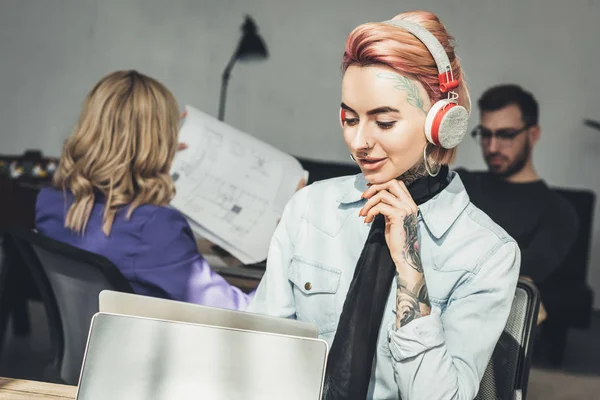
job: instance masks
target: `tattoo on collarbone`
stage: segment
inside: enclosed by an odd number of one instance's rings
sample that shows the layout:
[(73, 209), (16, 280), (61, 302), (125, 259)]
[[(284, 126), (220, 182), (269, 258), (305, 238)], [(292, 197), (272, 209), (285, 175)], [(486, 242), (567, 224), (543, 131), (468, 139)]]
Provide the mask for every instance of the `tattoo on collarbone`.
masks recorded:
[(407, 186), (419, 179), (427, 175), (427, 171), (425, 167), (424, 163), (420, 163), (420, 164), (410, 169), (401, 175), (398, 179), (400, 180)]
[(407, 93), (407, 102), (412, 106), (421, 110), (424, 114), (428, 114), (427, 113), (424, 108), (424, 103), (419, 92), (419, 88), (413, 81), (406, 77), (395, 73), (378, 73), (377, 77), (396, 81), (394, 88)]
[(418, 272), (423, 273), (423, 269), (420, 254), (417, 226), (417, 214), (412, 214), (405, 217), (403, 222), (405, 233), (405, 243), (403, 251), (403, 256), (404, 260), (407, 264)]
[(427, 287), (423, 277), (411, 288), (408, 288), (408, 283), (397, 274), (397, 288), (396, 311), (396, 324), (397, 328), (404, 326), (414, 320), (430, 314), (431, 310)]

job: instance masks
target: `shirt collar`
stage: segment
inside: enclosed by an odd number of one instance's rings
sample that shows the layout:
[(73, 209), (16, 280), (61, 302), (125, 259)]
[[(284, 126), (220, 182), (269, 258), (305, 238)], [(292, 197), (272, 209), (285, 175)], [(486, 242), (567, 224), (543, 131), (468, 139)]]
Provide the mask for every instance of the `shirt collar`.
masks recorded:
[(367, 182), (363, 174), (362, 173), (355, 175), (352, 185), (348, 185), (346, 189), (341, 192), (337, 199), (338, 202), (344, 204), (349, 204), (363, 200), (361, 196), (367, 188)]
[(451, 180), (447, 187), (435, 197), (419, 206), (420, 213), (425, 224), (433, 236), (437, 239), (441, 238), (449, 229), (471, 201), (460, 178), (456, 172), (451, 171), (450, 176)]
[[(470, 202), (469, 197), (460, 178), (457, 173), (450, 171), (449, 176), (451, 180), (447, 187), (441, 192), (433, 198), (419, 206), (420, 215), (426, 226), (433, 236), (437, 239), (441, 238), (449, 229)], [(356, 175), (352, 185), (342, 192), (337, 199), (338, 203), (349, 204), (363, 200), (362, 195), (367, 188), (367, 183), (363, 174)]]

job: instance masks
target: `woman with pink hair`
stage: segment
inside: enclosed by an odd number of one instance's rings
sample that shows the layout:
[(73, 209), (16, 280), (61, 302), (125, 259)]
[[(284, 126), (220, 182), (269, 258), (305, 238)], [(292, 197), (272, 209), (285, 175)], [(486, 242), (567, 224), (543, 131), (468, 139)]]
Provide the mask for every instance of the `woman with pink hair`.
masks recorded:
[(323, 398), (327, 400), (350, 399), (473, 399), (496, 343), (506, 323), (518, 279), (520, 255), (516, 242), (480, 210), (473, 206), (458, 175), (447, 168), (466, 130), (470, 103), (462, 69), (454, 51), (453, 39), (435, 14), (419, 11), (400, 14), (389, 21), (363, 24), (350, 32), (343, 57), (342, 103), (339, 116), (350, 155), (361, 167), (362, 174), (319, 182), (300, 190), (287, 206), (272, 240), (266, 273), (248, 310), (317, 324), (320, 337), (330, 344)]

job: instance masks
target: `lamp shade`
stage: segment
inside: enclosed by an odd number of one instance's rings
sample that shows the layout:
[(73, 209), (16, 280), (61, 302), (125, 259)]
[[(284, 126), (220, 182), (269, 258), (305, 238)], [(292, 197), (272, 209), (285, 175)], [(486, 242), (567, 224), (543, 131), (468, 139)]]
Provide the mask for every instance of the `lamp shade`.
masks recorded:
[(589, 119), (585, 119), (584, 122), (585, 125), (596, 130), (600, 131), (600, 121), (593, 120)]
[(235, 54), (235, 58), (241, 61), (244, 61), (258, 59), (263, 59), (268, 57), (268, 51), (264, 42), (258, 33), (258, 30), (256, 24), (250, 16), (246, 16), (242, 29), (243, 34), (240, 40)]

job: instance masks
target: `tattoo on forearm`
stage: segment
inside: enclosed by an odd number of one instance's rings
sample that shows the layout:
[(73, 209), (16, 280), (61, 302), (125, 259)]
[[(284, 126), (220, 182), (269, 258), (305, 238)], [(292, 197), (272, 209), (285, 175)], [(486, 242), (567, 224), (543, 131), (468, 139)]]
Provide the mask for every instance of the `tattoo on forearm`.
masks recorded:
[(424, 163), (421, 163), (416, 166), (410, 169), (403, 174), (398, 178), (400, 180), (407, 186), (419, 179), (427, 175), (427, 172)]
[(423, 269), (420, 254), (417, 226), (417, 214), (412, 214), (404, 218), (405, 242), (403, 253), (403, 258), (407, 265), (408, 265), (417, 271), (423, 274)]
[(423, 277), (411, 288), (408, 287), (409, 283), (403, 279), (397, 274), (397, 289), (396, 312), (396, 327), (399, 328), (404, 326), (414, 320), (430, 314), (431, 308), (427, 287)]
[(380, 73), (376, 75), (380, 78), (385, 79), (395, 80), (396, 82), (394, 88), (398, 90), (403, 91), (407, 93), (407, 102), (412, 106), (421, 110), (424, 114), (428, 114), (423, 107), (424, 103), (422, 98), (419, 92), (419, 88), (413, 81), (406, 77), (398, 74), (392, 73)]
[(404, 263), (420, 273), (420, 278), (416, 283), (410, 282), (397, 274), (396, 326), (398, 328), (404, 326), (414, 320), (423, 316), (430, 314), (431, 308), (428, 292), (423, 273), (423, 268), (420, 255), (417, 226), (417, 214), (412, 214), (405, 217), (403, 225), (405, 232), (405, 245), (403, 251), (403, 257)]

